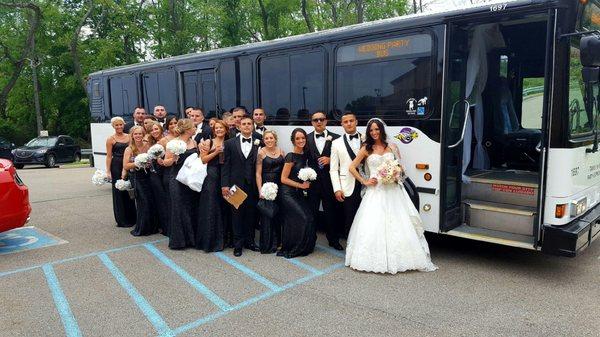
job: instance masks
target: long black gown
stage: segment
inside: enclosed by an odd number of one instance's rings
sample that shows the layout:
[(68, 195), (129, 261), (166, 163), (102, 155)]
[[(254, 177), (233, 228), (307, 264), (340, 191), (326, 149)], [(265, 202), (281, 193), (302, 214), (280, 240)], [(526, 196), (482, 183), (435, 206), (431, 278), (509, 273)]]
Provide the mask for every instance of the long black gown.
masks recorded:
[(156, 160), (153, 160), (149, 172), (150, 186), (152, 191), (152, 195), (158, 221), (158, 228), (161, 229), (163, 235), (168, 236), (169, 206), (170, 196), (168, 192), (168, 187), (164, 183), (165, 167), (158, 164)]
[[(284, 219), (282, 233), (282, 251), (285, 257), (289, 258), (308, 255), (314, 250), (317, 238), (312, 209), (307, 199), (301, 190), (281, 183), (280, 194), (282, 210), (281, 212)], [(299, 170), (306, 167), (307, 157), (305, 154), (288, 153), (285, 158), (285, 163), (294, 163), (288, 178), (301, 184), (302, 182), (298, 177)]]
[(130, 173), (135, 182), (134, 184), (135, 198), (137, 213), (137, 218), (135, 226), (131, 233), (133, 236), (145, 236), (154, 234), (158, 232), (158, 220), (156, 206), (153, 196), (150, 172), (148, 170), (138, 170), (130, 171)]
[(197, 152), (197, 148), (192, 148), (180, 155), (178, 160), (170, 170), (169, 191), (171, 195), (171, 208), (169, 224), (169, 248), (174, 249), (182, 249), (195, 246), (195, 230), (197, 215), (197, 206), (200, 193), (195, 192), (185, 185), (176, 180), (176, 177), (186, 159), (192, 154)]
[(115, 142), (112, 148), (112, 157), (110, 165), (110, 169), (112, 180), (112, 193), (114, 217), (118, 227), (132, 227), (136, 222), (136, 207), (134, 202), (127, 191), (121, 191), (115, 188), (115, 184), (117, 180), (121, 179), (121, 177), (123, 166), (123, 158), (125, 150), (129, 144), (120, 142)]
[[(282, 225), (281, 206), (280, 209), (272, 219), (261, 214), (260, 221), (260, 236), (259, 247), (261, 253), (273, 253), (281, 241), (281, 229)], [(269, 182), (277, 184), (281, 190), (281, 184), (280, 180), (283, 167), (285, 160), (281, 154), (279, 157), (274, 158), (267, 156), (264, 157), (262, 163), (262, 180), (263, 184)], [(280, 204), (280, 193), (278, 193), (275, 203)]]
[(225, 202), (222, 196), (220, 183), (221, 175), (221, 166), (218, 155), (207, 163), (207, 175), (203, 183), (198, 208), (198, 218), (196, 235), (195, 239), (197, 248), (209, 253), (210, 252), (223, 251), (225, 243)]

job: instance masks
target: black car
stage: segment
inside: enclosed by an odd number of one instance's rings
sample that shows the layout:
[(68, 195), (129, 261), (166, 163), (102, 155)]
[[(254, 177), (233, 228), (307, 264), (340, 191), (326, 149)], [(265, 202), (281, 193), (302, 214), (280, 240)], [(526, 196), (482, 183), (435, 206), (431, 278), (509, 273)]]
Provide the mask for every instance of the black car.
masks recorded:
[(10, 142), (4, 138), (0, 137), (0, 158), (2, 158), (7, 159), (12, 161), (13, 158), (12, 153), (13, 148), (14, 150), (15, 144)]
[(19, 147), (12, 151), (14, 160), (15, 167), (20, 169), (27, 164), (41, 164), (47, 167), (53, 167), (58, 163), (78, 162), (81, 158), (81, 149), (71, 137), (62, 135), (61, 136), (43, 137), (38, 137), (33, 139), (23, 146)]

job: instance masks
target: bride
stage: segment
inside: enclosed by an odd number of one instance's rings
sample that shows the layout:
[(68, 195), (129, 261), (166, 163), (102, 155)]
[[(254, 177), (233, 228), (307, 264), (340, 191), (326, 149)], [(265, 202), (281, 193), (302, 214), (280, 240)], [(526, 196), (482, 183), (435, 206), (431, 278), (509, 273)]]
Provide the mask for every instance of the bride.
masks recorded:
[[(384, 124), (379, 118), (373, 118), (367, 124), (366, 140), (349, 169), (352, 175), (366, 187), (366, 191), (352, 225), (348, 238), (346, 252), (345, 264), (353, 269), (363, 271), (394, 274), (408, 270), (433, 271), (438, 268), (431, 262), (428, 244), (425, 239), (421, 219), (418, 212), (401, 184), (383, 184), (377, 180), (377, 167), (386, 160), (401, 159), (396, 144), (387, 144)], [(366, 170), (370, 178), (366, 179), (359, 174), (357, 168), (366, 157)]]

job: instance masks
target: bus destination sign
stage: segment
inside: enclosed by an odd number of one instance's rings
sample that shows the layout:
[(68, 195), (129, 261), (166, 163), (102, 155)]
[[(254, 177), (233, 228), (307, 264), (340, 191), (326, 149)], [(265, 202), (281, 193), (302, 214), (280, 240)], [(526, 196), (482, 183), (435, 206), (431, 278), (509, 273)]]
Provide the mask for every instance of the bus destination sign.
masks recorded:
[(337, 55), (337, 62), (350, 62), (401, 56), (427, 53), (431, 54), (432, 42), (431, 37), (426, 34), (419, 34), (417, 35), (405, 36), (400, 38), (396, 38), (374, 41), (365, 43), (348, 45), (339, 48)]

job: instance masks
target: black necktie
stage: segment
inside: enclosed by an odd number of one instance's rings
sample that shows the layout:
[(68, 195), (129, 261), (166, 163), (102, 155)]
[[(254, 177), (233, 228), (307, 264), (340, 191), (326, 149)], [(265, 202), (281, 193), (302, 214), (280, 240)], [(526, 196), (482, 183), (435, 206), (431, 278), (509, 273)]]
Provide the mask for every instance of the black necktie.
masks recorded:
[(359, 134), (357, 133), (353, 135), (350, 135), (349, 138), (350, 140), (357, 139), (359, 138)]
[(325, 134), (323, 133), (319, 133), (321, 134), (317, 133), (316, 135), (316, 139), (317, 138), (325, 137)]
[(251, 143), (251, 138), (242, 138), (242, 142), (246, 142)]

